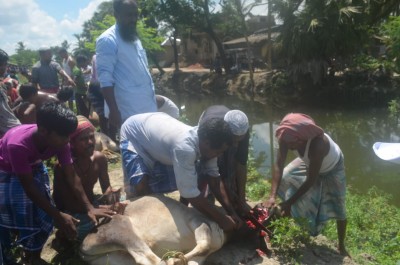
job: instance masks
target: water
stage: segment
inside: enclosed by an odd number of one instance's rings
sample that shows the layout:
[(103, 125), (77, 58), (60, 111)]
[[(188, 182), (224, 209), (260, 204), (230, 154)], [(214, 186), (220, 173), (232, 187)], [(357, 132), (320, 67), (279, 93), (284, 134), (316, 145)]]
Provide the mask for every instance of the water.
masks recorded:
[(400, 142), (399, 126), (388, 114), (387, 109), (341, 110), (320, 109), (307, 107), (288, 107), (284, 109), (278, 109), (254, 102), (244, 101), (230, 96), (202, 95), (186, 95), (182, 96), (172, 95), (167, 95), (183, 109), (181, 114), (188, 124), (195, 126), (203, 110), (213, 104), (222, 104), (232, 109), (240, 109), (248, 115), (252, 128), (252, 138), (253, 154), (256, 158), (261, 153), (265, 155), (264, 161), (258, 170), (269, 178), (270, 167), (274, 157), (270, 154), (276, 151), (275, 139), (270, 136), (285, 114), (292, 112), (301, 112), (310, 115), (334, 140), (341, 148), (345, 157), (346, 174), (348, 186), (351, 186), (354, 191), (365, 194), (371, 186), (376, 186), (393, 197), (391, 202), (400, 207), (400, 194), (399, 190), (400, 184), (400, 165), (393, 164), (380, 159), (373, 153), (372, 146), (374, 142)]

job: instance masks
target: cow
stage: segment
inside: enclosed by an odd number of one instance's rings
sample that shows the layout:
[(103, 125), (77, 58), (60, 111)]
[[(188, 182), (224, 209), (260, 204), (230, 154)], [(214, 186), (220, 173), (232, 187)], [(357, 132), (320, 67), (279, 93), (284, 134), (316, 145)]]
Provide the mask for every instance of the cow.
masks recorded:
[(117, 144), (109, 137), (105, 134), (100, 132), (95, 132), (95, 149), (96, 151), (100, 151), (102, 152), (108, 150), (114, 152), (119, 152), (119, 148)]
[[(142, 265), (167, 265), (177, 264), (202, 265), (207, 256), (221, 248), (227, 240), (227, 236), (217, 223), (209, 219), (193, 208), (188, 207), (173, 199), (162, 195), (152, 195), (138, 198), (129, 202), (123, 215), (115, 215), (109, 223), (99, 226), (96, 233), (89, 234), (82, 243), (80, 249), (81, 257), (91, 265), (129, 265), (133, 264)], [(181, 258), (170, 257), (165, 260), (160, 259), (167, 253), (173, 251), (184, 253)]]
[(110, 137), (103, 133), (99, 132), (95, 132), (95, 150), (101, 152), (108, 158), (106, 159), (110, 162), (115, 162), (119, 160), (120, 159), (119, 148), (119, 147)]

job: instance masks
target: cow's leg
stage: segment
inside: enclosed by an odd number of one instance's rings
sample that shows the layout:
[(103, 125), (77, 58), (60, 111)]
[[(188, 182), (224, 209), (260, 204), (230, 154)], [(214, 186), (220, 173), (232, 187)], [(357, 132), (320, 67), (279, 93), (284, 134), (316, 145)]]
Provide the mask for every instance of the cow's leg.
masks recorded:
[[(113, 245), (111, 244), (122, 246), (135, 260), (138, 265), (156, 265), (160, 263), (161, 259), (156, 255), (152, 251), (146, 243), (140, 238), (138, 237), (129, 216), (115, 215), (109, 224), (99, 227), (97, 234), (90, 234), (84, 241), (82, 245), (82, 250), (90, 255), (99, 254), (99, 252), (96, 253), (96, 247), (103, 249), (102, 245)], [(105, 256), (108, 252), (101, 251)]]
[(207, 256), (212, 253), (221, 248), (224, 244), (225, 238), (223, 231), (217, 224), (213, 222), (209, 224), (202, 222), (201, 223), (197, 220), (193, 220), (190, 225), (193, 229), (195, 236), (196, 244), (195, 248), (186, 254), (185, 253), (185, 258), (192, 262), (188, 264), (198, 265), (196, 264), (202, 264)]

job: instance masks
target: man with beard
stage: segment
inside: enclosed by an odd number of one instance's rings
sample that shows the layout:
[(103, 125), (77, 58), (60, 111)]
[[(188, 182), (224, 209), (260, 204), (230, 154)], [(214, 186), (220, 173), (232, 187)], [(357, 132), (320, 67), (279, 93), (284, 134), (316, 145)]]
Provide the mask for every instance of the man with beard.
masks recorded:
[(156, 112), (157, 108), (154, 90), (154, 86), (151, 75), (148, 69), (148, 63), (145, 50), (143, 48), (141, 42), (138, 38), (136, 30), (136, 25), (138, 18), (138, 8), (136, 0), (114, 0), (113, 5), (116, 24), (111, 27), (107, 30), (97, 39), (96, 48), (96, 64), (98, 77), (103, 95), (109, 108), (109, 113), (108, 117), (111, 124), (119, 128), (123, 122), (132, 115), (149, 112)]
[(39, 49), (40, 60), (32, 68), (32, 81), (33, 85), (37, 87), (41, 91), (47, 93), (56, 94), (60, 89), (59, 85), (58, 74), (60, 74), (66, 81), (70, 85), (75, 87), (75, 83), (71, 78), (61, 67), (58, 63), (52, 60), (52, 52), (50, 48), (46, 47), (43, 47)]
[[(70, 135), (70, 146), (73, 159), (73, 164), (76, 172), (81, 181), (82, 185), (87, 197), (92, 204), (96, 205), (93, 189), (98, 180), (103, 193), (107, 194), (112, 192), (109, 179), (107, 159), (103, 153), (94, 150), (95, 142), (95, 137), (94, 135), (95, 129), (88, 119), (83, 116), (78, 115), (78, 125), (76, 131)], [(66, 183), (66, 177), (59, 164), (54, 167), (54, 188), (53, 197), (58, 209), (71, 215), (80, 221), (77, 226), (78, 240), (82, 240), (92, 229), (94, 225), (86, 214), (85, 207), (76, 197), (71, 196), (72, 192), (71, 188)], [(62, 233), (58, 232), (56, 234), (58, 240), (64, 243), (67, 239)]]

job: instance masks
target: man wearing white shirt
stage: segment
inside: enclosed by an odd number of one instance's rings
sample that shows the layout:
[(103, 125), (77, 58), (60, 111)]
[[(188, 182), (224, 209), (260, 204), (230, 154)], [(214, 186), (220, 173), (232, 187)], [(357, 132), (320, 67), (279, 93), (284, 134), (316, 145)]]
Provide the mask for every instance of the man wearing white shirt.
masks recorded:
[[(240, 219), (233, 208), (227, 196), (223, 185), (220, 185), (220, 181), (217, 163), (217, 157), (225, 151), (232, 143), (233, 136), (227, 123), (222, 119), (209, 119), (198, 127), (191, 127), (164, 113), (158, 112), (134, 115), (127, 119), (121, 127), (121, 138), (120, 143), (125, 183), (125, 188), (129, 196), (140, 196), (153, 193), (164, 193), (179, 190), (181, 196), (188, 200), (194, 207), (215, 221), (225, 230), (231, 230), (241, 225)], [(226, 211), (227, 215), (223, 214), (217, 210), (215, 206), (209, 202), (199, 188), (200, 174), (202, 179), (206, 180), (214, 195)]]
[(136, 25), (138, 17), (138, 8), (135, 0), (114, 0), (113, 5), (116, 24), (111, 27), (107, 30), (97, 39), (96, 46), (96, 68), (102, 92), (109, 109), (109, 122), (118, 128), (129, 117), (136, 114), (157, 111), (153, 81), (148, 68), (146, 53), (142, 46), (141, 42), (138, 38), (136, 30)]

